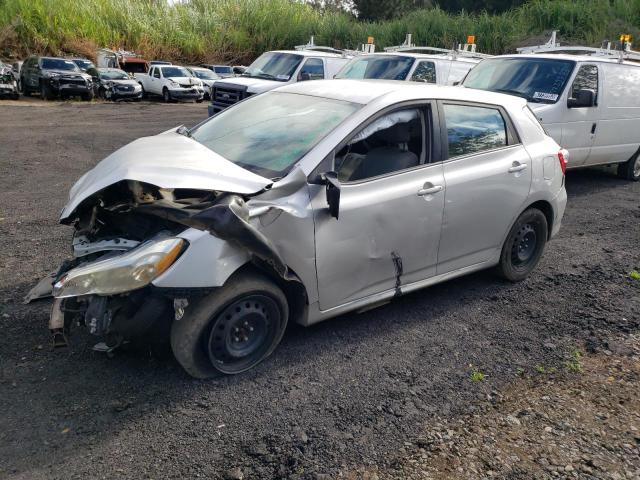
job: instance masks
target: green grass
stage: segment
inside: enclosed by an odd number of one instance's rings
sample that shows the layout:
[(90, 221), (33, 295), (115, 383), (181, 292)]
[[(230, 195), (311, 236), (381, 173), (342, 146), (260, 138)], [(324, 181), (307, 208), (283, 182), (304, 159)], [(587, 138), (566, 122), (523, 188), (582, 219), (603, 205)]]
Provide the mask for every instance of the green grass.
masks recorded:
[(31, 52), (55, 54), (93, 54), (97, 47), (123, 47), (137, 51), (149, 58), (163, 58), (180, 61), (222, 60), (247, 63), (265, 50), (290, 47), (307, 42), (311, 34), (316, 35), (316, 43), (356, 49), (370, 35), (375, 37), (378, 49), (403, 42), (406, 33), (412, 33), (416, 44), (449, 47), (464, 40), (468, 34), (475, 34), (480, 50), (491, 53), (505, 53), (524, 43), (545, 41), (550, 30), (559, 29), (562, 42), (599, 45), (603, 38), (616, 39), (620, 33), (630, 33), (640, 40), (640, 0), (533, 0), (521, 7), (499, 15), (479, 14), (448, 14), (439, 9), (419, 10), (394, 21), (375, 23), (358, 21), (348, 14), (322, 13), (299, 1), (287, 0), (195, 0), (171, 6), (164, 0), (0, 0), (0, 57), (19, 57)]
[(640, 272), (636, 271), (637, 270), (633, 270), (629, 273), (629, 277), (634, 280), (640, 280)]
[(486, 378), (486, 374), (485, 374), (476, 368), (474, 366), (471, 373), (470, 378), (472, 382), (481, 382), (485, 380)]

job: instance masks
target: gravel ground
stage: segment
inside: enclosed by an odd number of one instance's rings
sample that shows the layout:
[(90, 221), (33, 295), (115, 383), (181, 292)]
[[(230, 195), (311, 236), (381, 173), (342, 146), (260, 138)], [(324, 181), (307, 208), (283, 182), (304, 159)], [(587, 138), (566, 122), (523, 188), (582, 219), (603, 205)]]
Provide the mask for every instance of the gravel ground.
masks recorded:
[[(560, 236), (550, 244), (538, 269), (527, 281), (515, 285), (502, 282), (486, 271), (411, 294), (386, 306), (361, 314), (346, 315), (311, 328), (291, 326), (277, 352), (259, 367), (241, 376), (204, 382), (188, 378), (171, 358), (160, 358), (143, 349), (124, 351), (111, 358), (91, 351), (92, 339), (78, 332), (70, 349), (52, 351), (47, 329), (49, 301), (21, 306), (22, 295), (41, 277), (58, 266), (69, 253), (71, 229), (55, 223), (73, 181), (107, 154), (139, 136), (157, 133), (182, 123), (191, 126), (206, 117), (206, 105), (40, 103), (34, 101), (0, 107), (0, 390), (0, 478), (214, 478), (406, 478), (412, 472), (446, 472), (438, 478), (464, 477), (463, 471), (443, 469), (419, 443), (442, 426), (449, 431), (456, 422), (488, 417), (487, 402), (537, 388), (525, 378), (540, 376), (539, 367), (563, 372), (577, 349), (606, 362), (605, 350), (640, 330), (640, 281), (629, 277), (630, 270), (640, 270), (640, 185), (619, 180), (609, 172), (596, 170), (570, 173), (567, 178), (569, 202)], [(508, 478), (531, 478), (539, 473), (537, 457)], [(547, 423), (555, 431), (557, 422), (581, 423), (578, 413), (566, 408), (563, 416)], [(538, 427), (528, 430), (528, 417), (515, 415), (522, 431), (539, 437)], [(601, 407), (622, 426), (625, 409)], [(508, 415), (537, 406), (506, 403)], [(606, 465), (613, 460), (599, 450), (592, 454)], [(501, 476), (509, 473), (494, 465), (483, 467)], [(569, 476), (571, 472), (545, 470), (544, 475)], [(583, 399), (576, 395), (573, 409), (580, 409)], [(471, 459), (468, 464), (481, 469), (482, 462)], [(461, 443), (481, 435), (474, 430)], [(638, 392), (637, 374), (629, 380)], [(584, 390), (598, 387), (585, 380)], [(559, 445), (565, 438), (549, 435)], [(570, 461), (558, 453), (558, 461)]]

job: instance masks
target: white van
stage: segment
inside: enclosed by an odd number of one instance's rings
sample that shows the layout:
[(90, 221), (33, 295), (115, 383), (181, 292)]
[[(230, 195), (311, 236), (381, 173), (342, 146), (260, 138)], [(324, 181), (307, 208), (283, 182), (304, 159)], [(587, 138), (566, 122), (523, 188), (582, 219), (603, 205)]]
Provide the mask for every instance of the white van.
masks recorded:
[[(464, 87), (506, 93), (526, 98), (530, 108), (550, 135), (571, 154), (567, 168), (578, 168), (597, 165), (618, 164), (618, 174), (624, 178), (636, 181), (640, 179), (640, 64), (629, 59), (640, 58), (640, 54), (629, 50), (594, 49), (587, 47), (546, 47), (543, 53), (520, 54), (500, 56), (484, 60), (469, 72), (463, 83)], [(553, 53), (553, 49), (559, 52), (577, 52), (583, 54)]]
[[(402, 45), (385, 48), (385, 52), (375, 53), (367, 55), (359, 55), (351, 60), (334, 78), (339, 79), (376, 79), (423, 82), (444, 85), (456, 85), (461, 82), (468, 72), (483, 59), (491, 56), (476, 52), (476, 43), (459, 44), (457, 49), (447, 49), (431, 47), (421, 47), (413, 44), (411, 34), (407, 34), (405, 41)], [(475, 42), (475, 37), (470, 35), (469, 39)]]
[(308, 80), (331, 79), (352, 58), (351, 54), (328, 47), (315, 46), (312, 39), (308, 45), (296, 47), (296, 50), (286, 50), (265, 52), (259, 57), (238, 77), (215, 81), (211, 91), (211, 103), (208, 108), (209, 117), (249, 96), (262, 93), (287, 84)]

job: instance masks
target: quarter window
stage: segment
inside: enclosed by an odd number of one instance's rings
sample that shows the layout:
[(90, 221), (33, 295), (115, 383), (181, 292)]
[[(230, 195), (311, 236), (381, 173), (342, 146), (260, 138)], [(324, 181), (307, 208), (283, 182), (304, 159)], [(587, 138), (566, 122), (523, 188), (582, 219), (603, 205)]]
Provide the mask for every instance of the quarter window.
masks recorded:
[(335, 155), (335, 168), (341, 181), (359, 181), (415, 167), (424, 162), (424, 117), (422, 109), (409, 109), (398, 111), (382, 116), (365, 127), (352, 137), (342, 149)]
[(596, 65), (581, 65), (571, 87), (571, 98), (576, 98), (578, 90), (584, 89), (593, 90), (595, 93), (596, 102), (597, 101), (598, 85), (598, 70)]
[(321, 59), (312, 58), (307, 60), (300, 71), (299, 76), (299, 80), (313, 80), (324, 79), (324, 67), (323, 63)]
[(498, 109), (464, 105), (444, 104), (444, 110), (448, 141), (449, 158), (467, 155), (502, 147), (507, 145), (507, 128), (503, 117)]
[(422, 82), (429, 83), (436, 83), (436, 67), (434, 62), (426, 61), (421, 61), (417, 66), (411, 78), (412, 81)]

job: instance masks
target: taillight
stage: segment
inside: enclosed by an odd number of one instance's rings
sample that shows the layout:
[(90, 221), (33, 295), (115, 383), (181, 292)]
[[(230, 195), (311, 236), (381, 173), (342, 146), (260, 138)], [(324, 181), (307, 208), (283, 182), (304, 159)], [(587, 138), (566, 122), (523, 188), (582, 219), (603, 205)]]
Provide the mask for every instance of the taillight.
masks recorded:
[(563, 172), (564, 175), (566, 172), (566, 167), (568, 162), (569, 156), (569, 152), (565, 149), (561, 149), (558, 153), (558, 158), (562, 172)]

